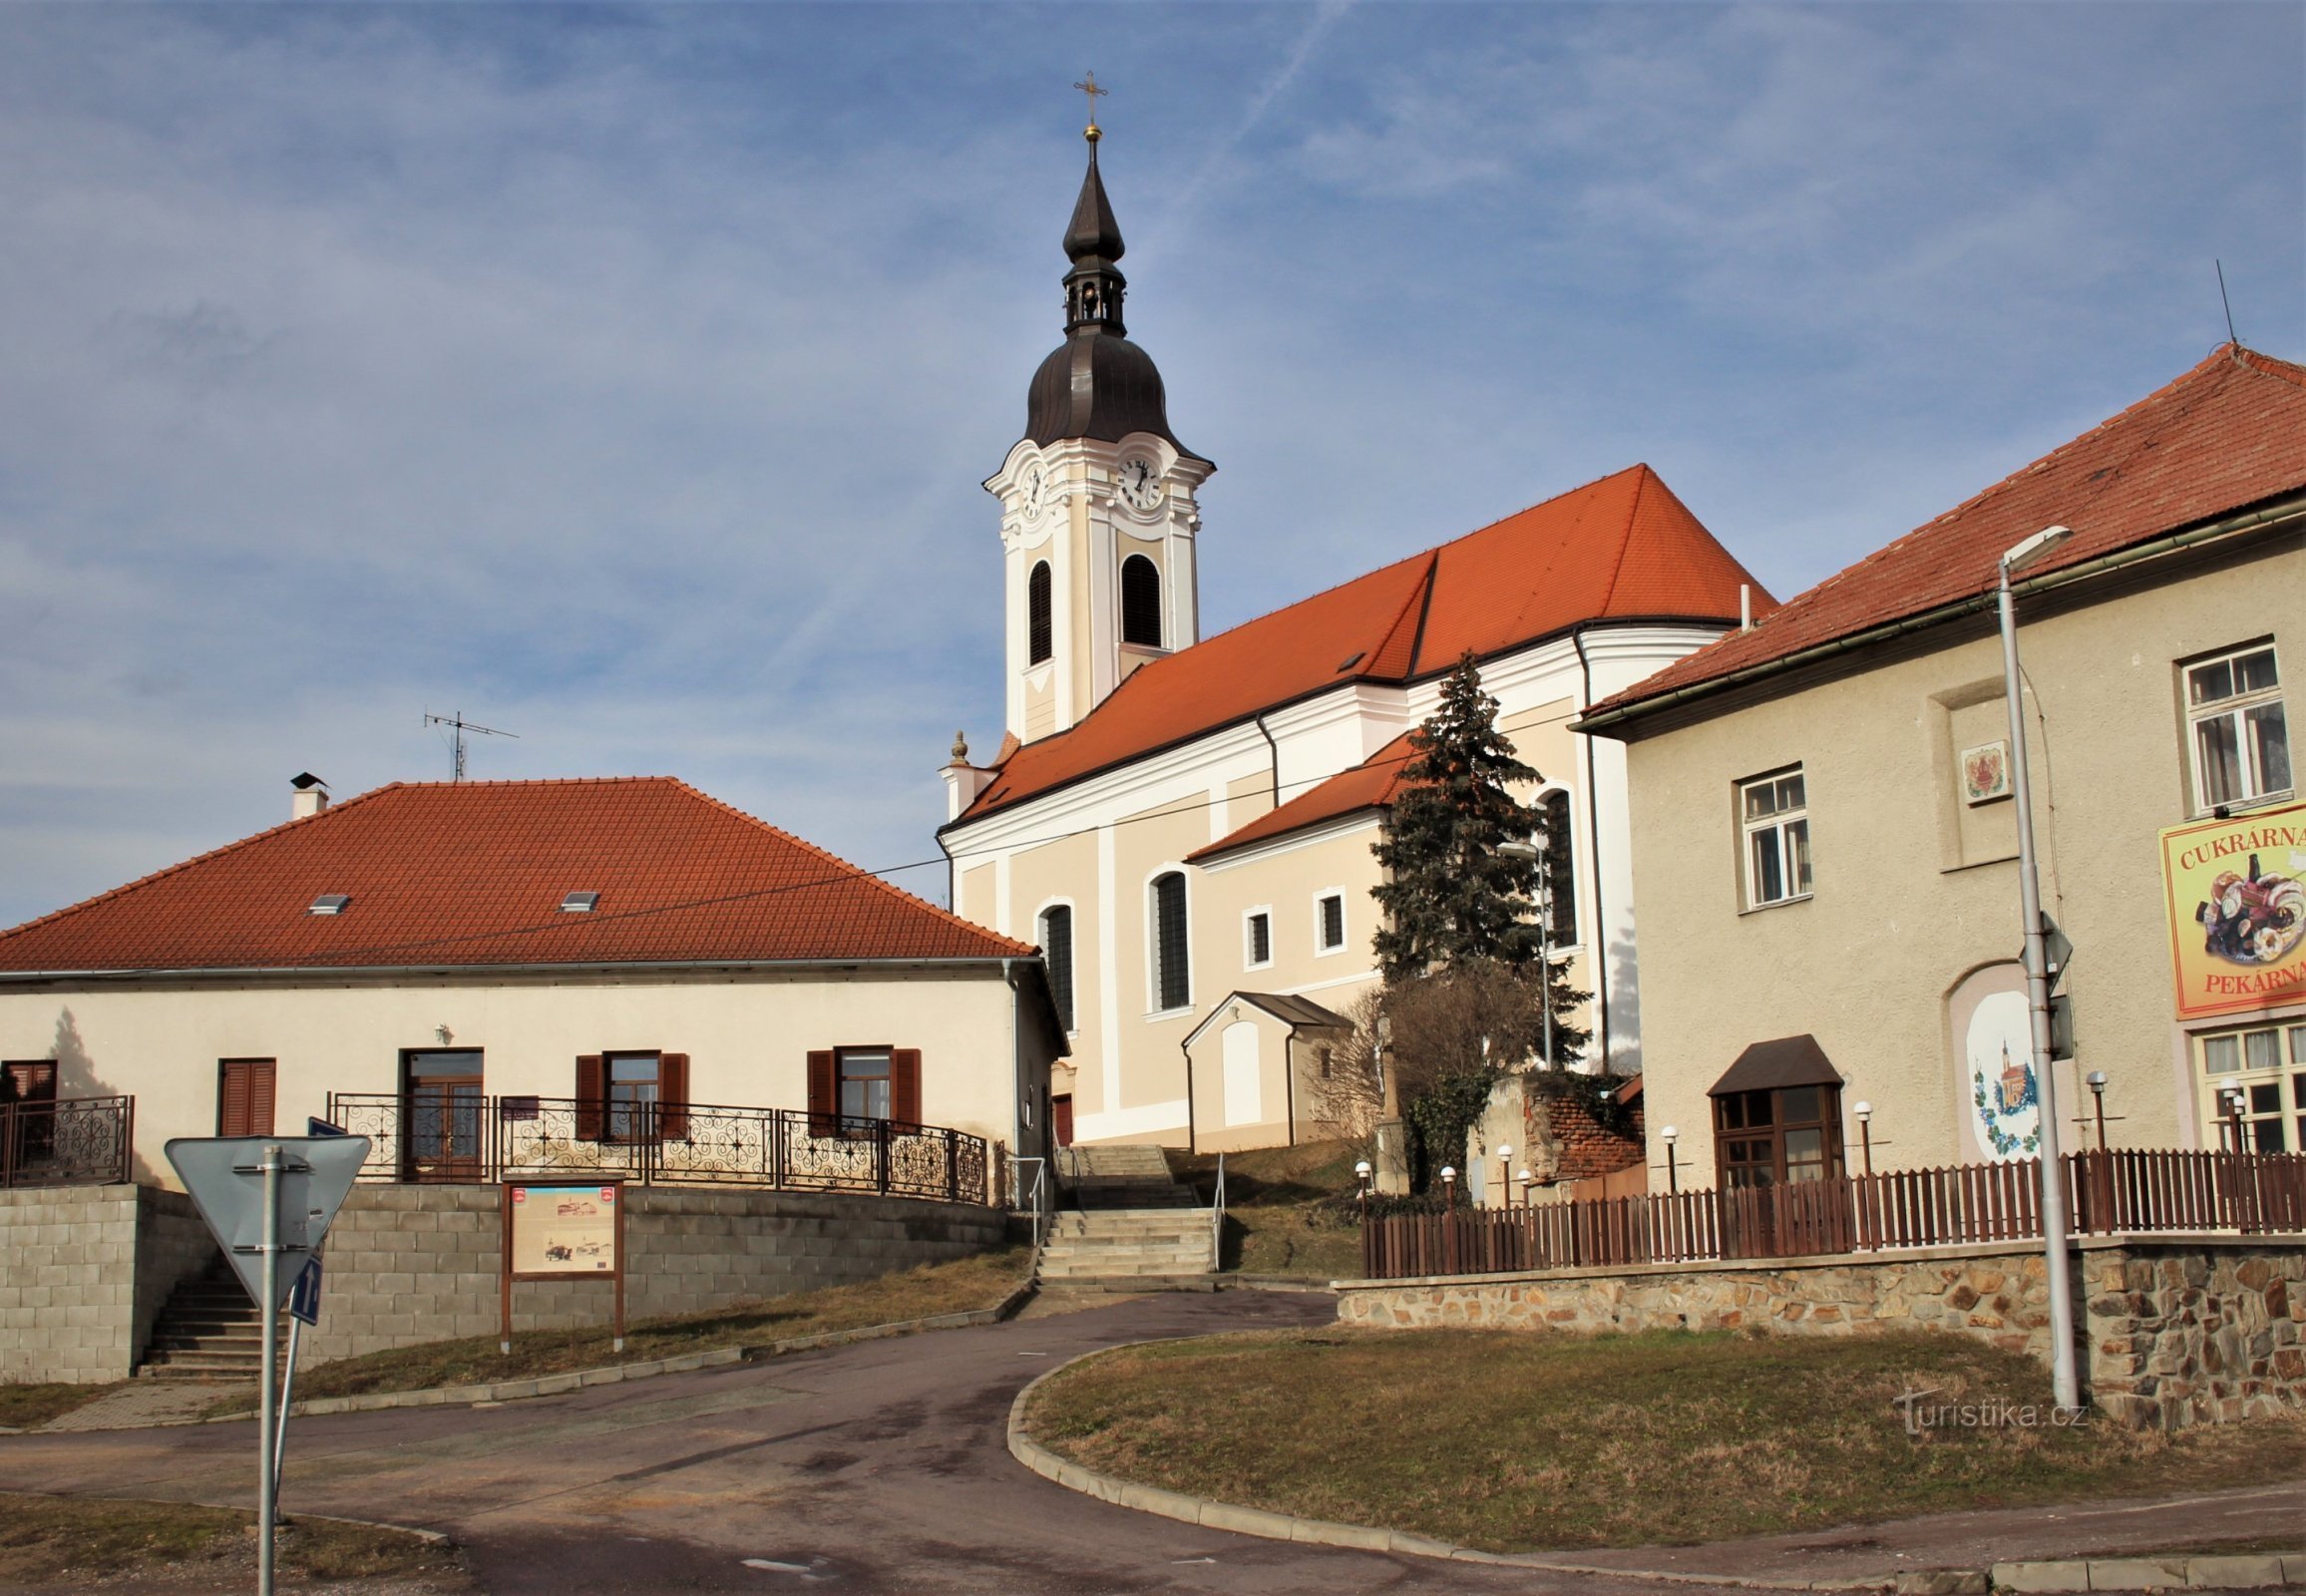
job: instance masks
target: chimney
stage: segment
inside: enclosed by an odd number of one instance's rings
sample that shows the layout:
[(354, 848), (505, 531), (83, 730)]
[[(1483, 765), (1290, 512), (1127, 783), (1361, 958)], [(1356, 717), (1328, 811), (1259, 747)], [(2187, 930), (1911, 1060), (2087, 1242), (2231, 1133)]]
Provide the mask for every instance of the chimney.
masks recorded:
[(317, 815), (328, 807), (330, 800), (325, 782), (307, 771), (292, 778), (292, 819), (302, 819)]

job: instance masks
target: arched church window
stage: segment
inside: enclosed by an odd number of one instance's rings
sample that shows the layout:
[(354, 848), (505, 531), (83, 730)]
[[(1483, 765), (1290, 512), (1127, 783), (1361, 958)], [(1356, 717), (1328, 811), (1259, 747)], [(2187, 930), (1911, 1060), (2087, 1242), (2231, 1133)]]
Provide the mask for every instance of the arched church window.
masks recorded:
[(1066, 905), (1054, 905), (1044, 910), (1040, 918), (1040, 939), (1052, 1000), (1063, 1028), (1069, 1032), (1074, 1028), (1074, 1001), (1072, 908)]
[(1182, 873), (1173, 871), (1157, 877), (1151, 884), (1154, 942), (1154, 982), (1156, 1002), (1161, 1011), (1183, 1008), (1191, 1005), (1186, 881)]
[(1052, 576), (1049, 564), (1044, 561), (1035, 563), (1028, 576), (1027, 593), (1028, 664), (1037, 664), (1051, 658), (1053, 651), (1052, 626)]
[(1124, 562), (1121, 572), (1122, 629), (1123, 642), (1157, 648), (1164, 645), (1161, 609), (1161, 579), (1153, 562), (1142, 555), (1132, 555)]
[(1556, 788), (1539, 797), (1542, 855), (1539, 867), (1546, 901), (1546, 939), (1549, 947), (1574, 947), (1578, 942), (1574, 843), (1569, 792)]

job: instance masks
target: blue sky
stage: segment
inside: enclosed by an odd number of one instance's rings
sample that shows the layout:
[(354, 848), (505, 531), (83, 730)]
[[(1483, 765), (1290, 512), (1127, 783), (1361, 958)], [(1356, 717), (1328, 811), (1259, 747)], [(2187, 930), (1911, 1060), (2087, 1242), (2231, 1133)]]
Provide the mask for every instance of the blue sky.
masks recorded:
[[(285, 818), (290, 775), (316, 770), (340, 796), (449, 769), (429, 708), (520, 733), (473, 747), (476, 777), (672, 773), (876, 869), (936, 856), (940, 765), (957, 726), (981, 750), (999, 738), (997, 517), (979, 486), (1021, 430), (1027, 376), (1060, 335), (1058, 242), (1080, 175), (1081, 72), (1105, 83), (1103, 168), (1129, 245), (1130, 331), (1161, 363), (1179, 436), (1222, 468), (1202, 494), (1204, 623), (1222, 627), (1640, 460), (1780, 594), (1801, 589), (2146, 393), (2224, 337), (2212, 259), (2222, 258), (2243, 340), (2290, 359), (2306, 355), (2306, 5), (1183, 6), (36, 7), (0, 10), (0, 925), (42, 913)], [(942, 867), (893, 878), (939, 897)]]

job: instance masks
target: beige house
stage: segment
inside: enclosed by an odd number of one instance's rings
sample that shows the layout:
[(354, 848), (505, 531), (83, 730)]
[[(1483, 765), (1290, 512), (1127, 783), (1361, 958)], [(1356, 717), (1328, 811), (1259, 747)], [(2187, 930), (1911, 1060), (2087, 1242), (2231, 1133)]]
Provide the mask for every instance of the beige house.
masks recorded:
[(2073, 945), (2060, 988), (2071, 1007), (2071, 1056), (2053, 1064), (2062, 1138), (2137, 1147), (2306, 1146), (2306, 832), (2287, 725), (2306, 658), (2306, 371), (2229, 344), (2158, 392), (1763, 617), (1585, 713), (1578, 729), (1626, 750), (1641, 931), (1649, 1163), (1691, 1185), (1791, 1180), (1858, 1166), (1913, 1167), (2025, 1157), (2038, 1145), (2043, 1061), (2033, 1058), (2024, 993), (2008, 723), (1994, 598), (1998, 558), (2044, 527), (2071, 527), (2072, 538), (2016, 580), (2026, 726), (2045, 910)]
[(1060, 1130), (1085, 1141), (1260, 1146), (1305, 1135), (1330, 1022), (1283, 1019), (1292, 999), (1342, 1017), (1374, 982), (1374, 841), (1413, 726), (1436, 708), (1442, 675), (1471, 652), (1521, 758), (1543, 774), (1532, 798), (1548, 816), (1549, 935), (1577, 987), (1593, 993), (1594, 1059), (1626, 1073), (1639, 1068), (1642, 1040), (1620, 750), (1570, 735), (1577, 713), (1710, 640), (1768, 598), (1647, 466), (1631, 467), (1217, 635), (1202, 637), (1197, 588), (1198, 494), (1216, 469), (1177, 439), (1152, 359), (1124, 336), (1120, 238), (1096, 166), (1092, 160), (1067, 235), (1066, 338), (1031, 379), (1025, 433), (985, 485), (998, 499), (1005, 576), (1005, 736), (988, 759), (960, 743), (946, 772), (954, 909), (970, 921), (1045, 950), (1071, 1058), (1056, 1074)]
[[(1038, 1155), (1048, 1128), (1048, 1068), (1061, 1043), (1040, 961), (1029, 946), (989, 934), (670, 778), (392, 785), (333, 806), (306, 777), (289, 822), (0, 935), (0, 1061), (27, 1094), (71, 1100), (134, 1097), (134, 1179), (175, 1184), (161, 1147), (170, 1137), (303, 1132), (305, 1116), (329, 1116), (377, 1139), (386, 1174), (405, 1180), (484, 1180), (510, 1168), (608, 1166), (635, 1147), (662, 1176), (770, 1184), (817, 1166), (847, 1178), (895, 1126), (897, 1156), (936, 1160), (961, 1136), (979, 1195), (1003, 1179), (1002, 1154)], [(893, 1186), (935, 1195), (946, 1176), (896, 1168)]]

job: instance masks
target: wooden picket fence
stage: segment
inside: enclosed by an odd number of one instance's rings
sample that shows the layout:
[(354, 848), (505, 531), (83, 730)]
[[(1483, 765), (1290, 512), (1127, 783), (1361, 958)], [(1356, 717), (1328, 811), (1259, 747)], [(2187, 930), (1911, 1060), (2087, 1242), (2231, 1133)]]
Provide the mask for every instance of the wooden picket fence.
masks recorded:
[[(1842, 1254), (2027, 1239), (2042, 1235), (2037, 1160), (1876, 1173), (1766, 1187), (1707, 1190), (1370, 1219), (1361, 1226), (1363, 1278), (1384, 1279)], [(2076, 1234), (2182, 1232), (2306, 1233), (2306, 1155), (2166, 1150), (2091, 1150), (2063, 1158), (2070, 1228)]]

